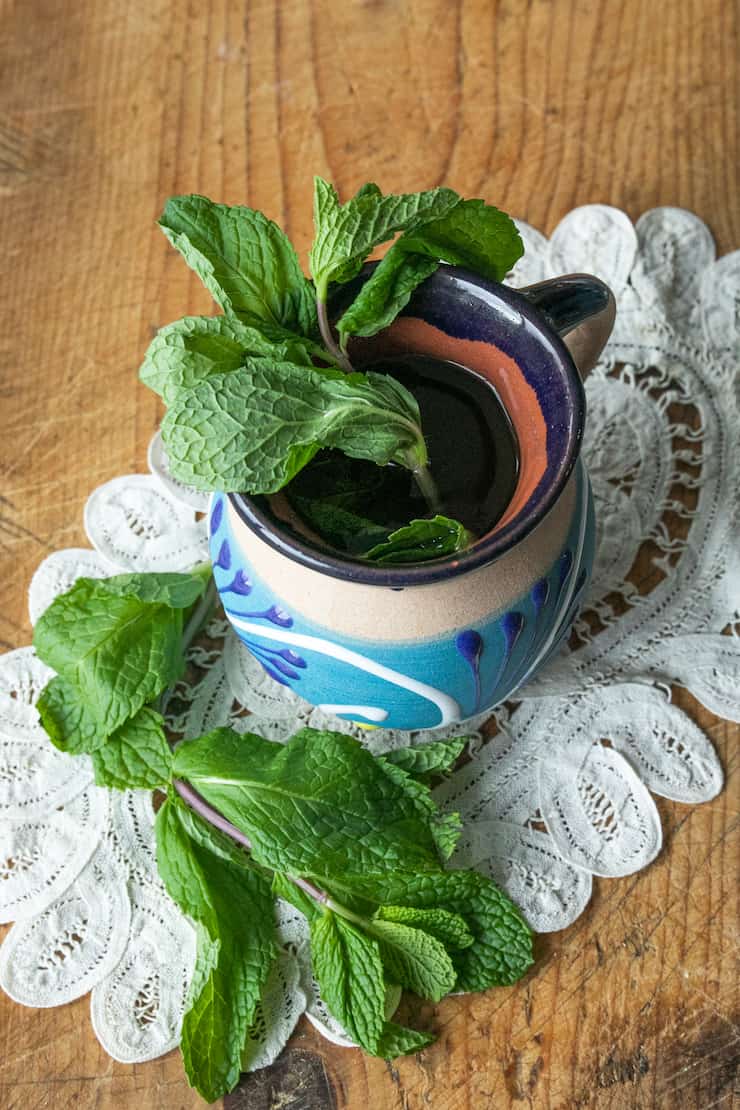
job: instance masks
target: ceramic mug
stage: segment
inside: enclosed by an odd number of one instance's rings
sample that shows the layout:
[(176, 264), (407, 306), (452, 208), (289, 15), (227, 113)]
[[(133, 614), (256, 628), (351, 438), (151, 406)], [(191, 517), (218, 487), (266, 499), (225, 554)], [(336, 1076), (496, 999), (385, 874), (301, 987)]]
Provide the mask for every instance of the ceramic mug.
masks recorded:
[(615, 301), (607, 286), (589, 275), (569, 275), (516, 291), (452, 266), (442, 266), (416, 290), (404, 312), (380, 336), (359, 342), (352, 356), (358, 366), (388, 354), (422, 353), (470, 368), (493, 383), (516, 431), (520, 455), (518, 478), (510, 504), (492, 529), (456, 558), (409, 566), (376, 566), (313, 545), (266, 513), (263, 499), (236, 494), (214, 494), (209, 512), (211, 559), (221, 599), (234, 630), (271, 676), (326, 712), (369, 726), (414, 730), (447, 725), (496, 706), (532, 676), (557, 648), (572, 625), (591, 572), (594, 550), (594, 514), (588, 475), (579, 454), (586, 413), (582, 375), (592, 368), (612, 329)]

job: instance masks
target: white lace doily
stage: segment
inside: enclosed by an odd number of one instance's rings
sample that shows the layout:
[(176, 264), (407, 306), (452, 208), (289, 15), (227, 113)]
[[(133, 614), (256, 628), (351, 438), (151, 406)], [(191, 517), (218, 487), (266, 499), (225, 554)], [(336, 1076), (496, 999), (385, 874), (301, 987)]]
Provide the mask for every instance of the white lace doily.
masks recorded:
[[(693, 805), (717, 795), (723, 775), (710, 741), (671, 701), (670, 684), (685, 686), (707, 709), (740, 721), (740, 373), (740, 250), (715, 262), (712, 235), (695, 216), (678, 208), (647, 212), (635, 226), (619, 210), (594, 204), (569, 213), (548, 241), (535, 230), (520, 224), (528, 251), (510, 281), (521, 286), (561, 272), (590, 271), (607, 280), (618, 298), (617, 325), (604, 357), (587, 382), (588, 424), (584, 447), (597, 505), (598, 550), (592, 586), (569, 646), (547, 670), (494, 715), (488, 743), (474, 732), (473, 758), (437, 788), (438, 801), (461, 812), (466, 826), (454, 863), (483, 869), (510, 893), (537, 932), (562, 929), (584, 911), (594, 875), (622, 876), (646, 866), (661, 849), (661, 826), (651, 792)], [(0, 985), (16, 1000), (30, 1006), (56, 1006), (91, 991), (92, 1028), (112, 1057), (129, 1064), (158, 1056), (176, 1046), (194, 957), (194, 930), (163, 890), (154, 863), (152, 799), (145, 791), (119, 794), (95, 787), (88, 758), (64, 756), (47, 743), (32, 706), (51, 673), (28, 647), (0, 656), (0, 921), (15, 921), (0, 950)], [(80, 575), (188, 568), (207, 558), (202, 496), (172, 481), (158, 435), (148, 453), (152, 474), (116, 478), (93, 492), (85, 509), (85, 527), (94, 550), (72, 549), (51, 554), (34, 573), (29, 592), (31, 621)], [(305, 722), (351, 728), (316, 711), (264, 674), (224, 622), (213, 623), (216, 647), (193, 646), (189, 655), (199, 681), (180, 684), (170, 702), (170, 726), (191, 736), (225, 723), (283, 741)], [(274, 1061), (303, 1011), (329, 1039), (348, 1044), (315, 992), (303, 917), (284, 903), (276, 910), (282, 947), (249, 1051), (252, 1068)], [(435, 733), (355, 732), (374, 751), (435, 738)], [(483, 725), (479, 719), (455, 730), (466, 733)]]

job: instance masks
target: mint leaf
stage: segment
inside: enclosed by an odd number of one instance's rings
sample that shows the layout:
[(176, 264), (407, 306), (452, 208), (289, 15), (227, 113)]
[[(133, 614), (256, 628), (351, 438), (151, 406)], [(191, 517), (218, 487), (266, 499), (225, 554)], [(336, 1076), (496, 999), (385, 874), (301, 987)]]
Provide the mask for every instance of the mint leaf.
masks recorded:
[[(120, 584), (116, 578), (97, 580), (81, 578), (65, 594), (56, 598), (39, 619), (34, 630), (34, 645), (37, 655), (77, 690), (86, 715), (94, 716), (106, 734), (112, 733), (178, 678), (183, 668), (181, 647), (182, 611), (161, 602), (147, 602), (132, 594), (119, 594)], [(136, 583), (131, 589), (142, 589)]]
[(433, 936), (422, 930), (403, 923), (375, 918), (366, 925), (367, 932), (379, 943), (381, 957), (386, 974), (390, 979), (423, 998), (437, 1002), (454, 988), (456, 979), (454, 966), (442, 943)]
[(378, 902), (424, 909), (443, 909), (463, 918), (473, 936), (473, 943), (462, 951), (450, 953), (457, 972), (456, 989), (460, 991), (481, 991), (493, 986), (509, 985), (521, 978), (533, 961), (531, 931), (518, 910), (506, 895), (489, 880), (476, 871), (444, 871), (436, 874), (352, 875), (335, 878), (332, 885), (339, 892), (345, 882), (352, 891)]
[(413, 468), (426, 462), (426, 449), (421, 431), (418, 405), (406, 389), (382, 374), (345, 374), (250, 358), (244, 367), (229, 374), (213, 375), (183, 395), (177, 395), (162, 423), (162, 434), (173, 476), (199, 489), (275, 493), (308, 463), (320, 446), (337, 447), (350, 455), (384, 465), (392, 460)]
[(422, 1050), (436, 1040), (433, 1035), (402, 1027), (390, 1021), (385, 1021), (377, 1047), (376, 1055), (388, 1061), (399, 1056), (413, 1054)]
[(335, 188), (319, 177), (315, 177), (314, 201), (315, 238), (310, 253), (310, 266), (319, 299), (325, 300), (329, 281), (345, 282), (356, 275), (365, 259), (373, 248), (391, 238), (396, 232), (417, 227), (425, 222), (446, 215), (459, 201), (459, 196), (450, 189), (440, 188), (421, 193), (383, 196), (377, 186), (371, 183), (362, 187), (350, 201), (341, 206)]
[(410, 746), (386, 752), (383, 757), (386, 761), (400, 767), (408, 773), (417, 777), (441, 773), (450, 769), (455, 763), (468, 743), (469, 737), (459, 736), (416, 746)]
[(501, 281), (524, 251), (516, 226), (509, 216), (480, 200), (462, 200), (439, 218), (411, 228), (399, 237), (363, 286), (357, 297), (337, 324), (344, 348), (350, 335), (370, 336), (389, 325), (407, 304), (414, 289), (437, 268), (440, 261), (463, 266), (491, 280)]
[(367, 459), (382, 467), (393, 461), (411, 470), (427, 464), (428, 460), (418, 404), (413, 396), (404, 386), (389, 375), (369, 372), (344, 375), (340, 379), (324, 380), (323, 389), (329, 408), (325, 415), (330, 425), (321, 438), (322, 446), (337, 448), (352, 458)]
[(210, 564), (204, 564), (201, 571), (191, 573), (155, 572), (122, 574), (106, 579), (106, 589), (110, 594), (121, 597), (133, 597), (148, 604), (159, 604), (176, 609), (186, 609), (195, 603), (203, 594), (211, 575)]
[(273, 901), (268, 880), (245, 862), (240, 866), (210, 852), (188, 835), (181, 819), (182, 804), (169, 797), (156, 817), (157, 860), (160, 875), (169, 893), (182, 910), (201, 924), (195, 981), (190, 994), (191, 1005), (183, 1021), (181, 1048), (189, 1081), (209, 1103), (234, 1087), (240, 1075), (242, 1054), (259, 1002), (261, 992), (275, 958)]
[[(188, 388), (211, 374), (228, 372), (242, 366), (247, 347), (234, 336), (235, 327), (244, 327), (245, 334), (261, 338), (261, 334), (223, 316), (210, 317), (186, 317), (161, 328), (148, 347), (139, 375), (141, 381), (165, 399), (180, 388)], [(272, 344), (267, 341), (258, 342), (256, 349), (252, 349), (251, 354), (272, 355)]]
[(372, 336), (385, 327), (389, 326), (409, 301), (416, 287), (439, 268), (437, 260), (422, 255), (410, 254), (393, 246), (389, 250), (363, 286), (355, 299), (339, 320), (337, 326), (341, 339), (341, 344), (344, 349), (349, 335)]
[(251, 838), (253, 859), (264, 866), (294, 875), (332, 876), (347, 871), (391, 872), (395, 869), (437, 869), (438, 859), (429, 812), (399, 773), (393, 776), (352, 737), (339, 733), (304, 728), (284, 745), (224, 728), (178, 746), (174, 761), (174, 774), (187, 780), (216, 809)]
[(37, 705), (42, 725), (56, 747), (71, 754), (91, 753), (97, 784), (118, 789), (155, 788), (169, 782), (171, 774), (171, 752), (164, 733), (162, 716), (146, 706), (110, 735), (90, 712), (75, 685), (58, 676), (50, 681), (40, 695)]
[(464, 200), (439, 219), (424, 224), (423, 228), (414, 228), (398, 242), (397, 246), (405, 252), (422, 254), (456, 265), (463, 266), (484, 277), (500, 282), (525, 251), (514, 221), (505, 213), (479, 199)]
[(378, 944), (350, 922), (326, 909), (311, 922), (311, 952), (314, 974), (318, 983), (322, 999), (353, 1040), (371, 1054), (389, 1058), (418, 1051), (435, 1038), (399, 1026), (384, 1019), (385, 991), (383, 965)]
[(442, 861), (449, 859), (456, 845), (462, 830), (462, 823), (458, 813), (443, 814), (438, 809), (432, 797), (428, 786), (414, 778), (401, 767), (388, 761), (379, 755), (376, 760), (393, 782), (403, 789), (408, 799), (416, 808), (419, 815), (428, 822), (428, 826)]
[(305, 522), (328, 542), (353, 554), (359, 554), (378, 543), (386, 540), (389, 532), (405, 523), (421, 505), (421, 496), (409, 471), (399, 466), (378, 466), (366, 460), (351, 458), (337, 451), (323, 450), (286, 486), (285, 495), (291, 506)]
[(58, 676), (50, 680), (39, 696), (36, 707), (43, 727), (55, 747), (70, 754), (77, 754), (94, 751), (106, 742), (106, 732), (95, 717), (87, 709), (75, 685)]
[(431, 519), (417, 519), (392, 533), (387, 540), (375, 546), (365, 553), (365, 558), (381, 565), (387, 565), (417, 563), (449, 556), (466, 549), (473, 541), (473, 536), (462, 524), (444, 516), (437, 515)]
[(378, 944), (349, 922), (326, 909), (310, 926), (312, 965), (323, 1000), (351, 1038), (371, 1054), (375, 1054), (383, 1030), (385, 994), (383, 967)]
[(273, 325), (308, 335), (315, 334), (317, 327), (313, 288), (302, 272), (294, 249), (280, 228), (261, 213), (247, 207), (216, 204), (203, 196), (191, 195), (169, 198), (159, 223), (168, 239), (198, 275), (223, 310), (238, 317), (249, 326)]
[(168, 784), (171, 777), (172, 755), (165, 735), (162, 716), (151, 708), (145, 707), (106, 739), (105, 743), (92, 752), (93, 766), (97, 785), (123, 790), (132, 789), (153, 789)]
[(310, 339), (276, 327), (262, 326), (271, 334), (245, 324), (234, 317), (216, 316), (212, 317), (186, 317), (162, 328), (151, 342), (139, 373), (141, 381), (161, 396), (169, 404), (179, 390), (188, 389), (213, 374), (226, 373), (242, 367), (247, 356), (258, 356), (312, 366), (311, 356), (327, 357), (322, 347)]
[(448, 949), (462, 949), (470, 946), (474, 939), (464, 919), (458, 915), (442, 909), (422, 909), (405, 906), (389, 906), (379, 906), (374, 916), (379, 920), (395, 922), (420, 929), (436, 938)]
[(334, 546), (350, 553), (358, 553), (367, 549), (367, 545), (381, 542), (387, 535), (387, 529), (369, 519), (344, 508), (333, 499), (318, 499), (306, 498), (291, 492), (289, 499), (291, 505), (306, 523), (316, 531), (321, 537)]

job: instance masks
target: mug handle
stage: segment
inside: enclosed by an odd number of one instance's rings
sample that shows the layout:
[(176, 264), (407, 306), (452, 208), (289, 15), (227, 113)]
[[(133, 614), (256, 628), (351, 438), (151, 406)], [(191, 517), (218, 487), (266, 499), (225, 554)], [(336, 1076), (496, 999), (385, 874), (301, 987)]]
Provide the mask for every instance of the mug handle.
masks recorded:
[(547, 324), (562, 337), (583, 379), (593, 369), (613, 329), (616, 310), (615, 298), (610, 288), (597, 277), (585, 274), (569, 274), (535, 284), (517, 291), (544, 316)]

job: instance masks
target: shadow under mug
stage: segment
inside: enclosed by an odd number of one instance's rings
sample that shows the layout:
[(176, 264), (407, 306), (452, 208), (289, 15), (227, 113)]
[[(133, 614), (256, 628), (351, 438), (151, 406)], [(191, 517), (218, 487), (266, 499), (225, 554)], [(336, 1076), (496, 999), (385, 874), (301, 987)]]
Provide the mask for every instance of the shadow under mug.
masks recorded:
[[(590, 275), (568, 275), (516, 291), (453, 266), (442, 266), (418, 288), (397, 321), (373, 339), (358, 341), (350, 353), (358, 368), (383, 356), (416, 353), (456, 363), (485, 377), (496, 389), (514, 427), (519, 447), (519, 472), (512, 500), (495, 526), (458, 557), (409, 566), (376, 566), (313, 545), (270, 515), (262, 497), (214, 493), (209, 512), (210, 546), (215, 580), (227, 615), (237, 634), (272, 678), (323, 710), (366, 726), (413, 730), (446, 726), (495, 707), (535, 674), (558, 647), (572, 625), (590, 577), (594, 551), (593, 503), (587, 473), (579, 455), (585, 419), (583, 376), (593, 367), (614, 325), (614, 298), (605, 283)], [(367, 268), (333, 305), (335, 317), (371, 270)]]

